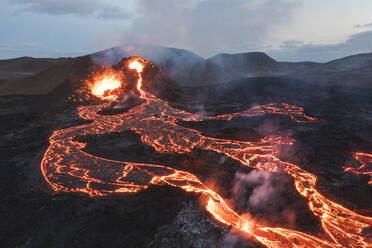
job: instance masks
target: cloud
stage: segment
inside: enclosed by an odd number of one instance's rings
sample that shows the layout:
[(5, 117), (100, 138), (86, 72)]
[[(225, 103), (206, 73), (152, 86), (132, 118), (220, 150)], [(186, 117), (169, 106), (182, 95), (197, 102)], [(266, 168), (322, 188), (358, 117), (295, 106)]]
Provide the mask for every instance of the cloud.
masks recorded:
[(18, 11), (26, 11), (39, 13), (53, 15), (74, 15), (91, 17), (107, 19), (128, 19), (130, 16), (127, 11), (120, 7), (109, 4), (104, 2), (100, 0), (56, 0), (10, 0), (11, 3), (23, 7)]
[(197, 0), (187, 1), (165, 0), (161, 1), (145, 0), (139, 0), (137, 8), (137, 16), (133, 21), (132, 27), (126, 32), (123, 38), (123, 43), (149, 43), (180, 47), (188, 49), (205, 56), (213, 55), (218, 52), (231, 51), (244, 51), (247, 49), (257, 49), (263, 47), (262, 43), (271, 32), (277, 27), (290, 21), (293, 12), (300, 4), (301, 0), (256, 0), (252, 1), (240, 0)]
[(287, 41), (283, 42), (279, 50), (274, 50), (268, 51), (268, 54), (272, 56), (276, 59), (282, 61), (304, 61), (327, 62), (336, 59), (355, 54), (372, 52), (372, 31), (365, 31), (350, 36), (346, 41), (335, 44), (321, 45), (323, 44), (307, 44), (303, 42), (299, 41)]
[(371, 23), (363, 24), (358, 24), (353, 27), (357, 28), (365, 28), (372, 27), (372, 21)]

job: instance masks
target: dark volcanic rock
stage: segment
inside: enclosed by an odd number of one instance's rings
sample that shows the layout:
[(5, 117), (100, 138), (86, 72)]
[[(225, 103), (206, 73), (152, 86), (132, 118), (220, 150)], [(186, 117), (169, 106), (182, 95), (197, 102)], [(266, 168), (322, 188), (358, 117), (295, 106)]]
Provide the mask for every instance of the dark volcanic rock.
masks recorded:
[[(200, 205), (203, 201), (199, 196), (168, 187), (152, 187), (137, 194), (128, 195), (122, 194), (93, 199), (81, 194), (53, 193), (42, 176), (40, 169), (40, 161), (48, 145), (48, 137), (55, 130), (85, 123), (77, 115), (76, 107), (83, 104), (98, 104), (98, 99), (81, 103), (69, 101), (68, 96), (81, 83), (81, 79), (89, 72), (90, 58), (82, 57), (74, 63), (75, 72), (72, 77), (66, 77), (71, 65), (63, 64), (52, 65), (44, 71), (24, 81), (30, 83), (35, 80), (36, 88), (31, 88), (31, 93), (46, 89), (49, 94), (42, 96), (11, 96), (1, 97), (0, 134), (0, 187), (2, 199), (0, 206), (0, 237), (3, 247), (225, 247), (260, 247), (258, 244), (215, 222)], [(318, 178), (317, 189), (329, 198), (366, 215), (371, 214), (371, 185), (367, 185), (370, 177), (343, 172), (342, 166), (346, 163), (359, 164), (349, 155), (356, 151), (372, 152), (371, 138), (372, 102), (371, 91), (352, 87), (316, 86), (303, 81), (280, 77), (263, 77), (235, 80), (226, 84), (193, 88), (180, 86), (164, 71), (148, 76), (149, 85), (144, 85), (145, 89), (166, 100), (173, 106), (193, 112), (213, 115), (241, 111), (256, 105), (274, 102), (284, 102), (304, 107), (306, 114), (319, 117), (321, 121), (314, 123), (296, 123), (286, 116), (268, 115), (249, 118), (239, 118), (229, 121), (181, 122), (180, 125), (199, 130), (206, 136), (248, 141), (256, 141), (269, 134), (280, 132), (291, 134), (295, 141), (293, 147), (279, 147), (281, 160), (297, 163), (302, 168), (315, 174)], [(128, 131), (94, 136), (82, 136), (77, 139), (88, 144), (85, 151), (98, 156), (117, 160), (161, 164), (193, 173), (235, 205), (239, 213), (250, 212), (254, 217), (272, 225), (314, 233), (319, 230), (319, 220), (310, 214), (305, 201), (294, 188), (292, 179), (281, 175), (267, 175), (270, 180), (270, 186), (279, 189), (263, 209), (253, 208), (246, 202), (252, 195), (253, 189), (263, 184), (259, 180), (256, 185), (241, 185), (245, 189), (243, 201), (237, 201), (234, 189), (238, 182), (239, 173), (246, 176), (256, 172), (227, 157), (215, 152), (195, 149), (186, 154), (159, 154), (151, 147), (143, 144), (137, 134)], [(200, 60), (204, 67), (187, 69), (196, 72), (195, 78), (202, 81), (204, 72), (220, 70), (220, 66), (204, 65), (205, 61), (188, 53), (185, 59)], [(116, 114), (124, 111), (140, 102), (135, 101), (122, 109), (103, 109), (101, 114)], [(327, 64), (327, 70), (346, 70), (359, 68), (345, 68), (343, 61)], [(172, 50), (181, 59), (185, 51)], [(52, 87), (45, 80), (55, 75)], [(302, 63), (301, 67), (316, 66)], [(214, 79), (214, 75), (204, 80)]]
[[(160, 247), (163, 241), (157, 239), (161, 235), (165, 236), (164, 230), (170, 230), (180, 236), (177, 240), (177, 247), (197, 247), (192, 244), (200, 244), (200, 247), (214, 247), (215, 242), (223, 237), (221, 230), (199, 207), (197, 196), (170, 187), (152, 187), (140, 193), (131, 195), (115, 195), (102, 198), (92, 198), (79, 194), (53, 194), (42, 177), (40, 169), (40, 161), (46, 147), (51, 130), (66, 127), (83, 123), (75, 115), (75, 111), (44, 115), (25, 114), (16, 116), (2, 116), (3, 123), (8, 125), (3, 128), (1, 148), (1, 195), (2, 193), (0, 237), (3, 242), (3, 247), (90, 247), (94, 246), (115, 247), (121, 246), (130, 247)], [(193, 221), (188, 221), (187, 211), (182, 213), (184, 206), (193, 206), (198, 218)], [(204, 223), (199, 229), (200, 235), (193, 236), (193, 240), (186, 239), (192, 236), (187, 230), (193, 230), (195, 222), (199, 224)], [(181, 221), (182, 225), (173, 225)]]

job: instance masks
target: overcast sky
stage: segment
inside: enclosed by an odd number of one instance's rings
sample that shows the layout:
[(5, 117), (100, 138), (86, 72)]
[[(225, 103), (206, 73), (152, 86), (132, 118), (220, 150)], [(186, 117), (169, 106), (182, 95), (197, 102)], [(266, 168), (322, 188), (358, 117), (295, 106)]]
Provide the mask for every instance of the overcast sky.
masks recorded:
[(204, 57), (209, 57), (218, 53), (232, 53), (250, 51), (262, 51), (281, 61), (316, 61), (323, 62), (357, 53), (372, 52), (372, 0), (366, 0), (206, 0), (4, 0), (0, 1), (0, 59), (24, 56), (44, 57), (77, 56), (123, 44), (140, 43), (147, 43), (187, 49)]

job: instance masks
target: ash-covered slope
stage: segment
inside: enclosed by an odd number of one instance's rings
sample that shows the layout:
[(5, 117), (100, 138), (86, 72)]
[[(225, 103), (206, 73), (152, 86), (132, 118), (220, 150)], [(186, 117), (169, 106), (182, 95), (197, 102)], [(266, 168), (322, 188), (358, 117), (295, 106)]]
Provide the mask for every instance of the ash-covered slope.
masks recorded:
[(0, 60), (0, 80), (18, 78), (22, 78), (34, 75), (39, 73), (57, 64), (66, 62), (71, 58), (56, 58), (58, 59), (50, 58), (41, 58), (23, 57), (18, 58), (5, 60)]
[(329, 70), (338, 71), (338, 72), (351, 70), (362, 69), (371, 69), (372, 65), (372, 53), (363, 53), (365, 54), (361, 54), (349, 56), (341, 59), (334, 60), (330, 62), (324, 64), (324, 68), (328, 69)]
[[(38, 95), (47, 94), (67, 80), (86, 76), (86, 70), (90, 64), (90, 60), (88, 56), (74, 58), (58, 59), (53, 62), (49, 63), (44, 60), (46, 59), (40, 59), (32, 58), (29, 63), (18, 65), (13, 63), (14, 60), (2, 61), (3, 67), (8, 64), (11, 69), (10, 71), (17, 71), (18, 67), (26, 68), (30, 71), (34, 71), (26, 77), (9, 77), (2, 80), (0, 78), (0, 95)], [(32, 70), (33, 67), (38, 68), (38, 70)], [(32, 62), (35, 64), (31, 66)], [(0, 66), (1, 68), (1, 61)]]
[(355, 55), (332, 61), (327, 63), (319, 64), (311, 64), (307, 67), (302, 69), (290, 71), (290, 75), (295, 78), (314, 83), (321, 84), (326, 85), (324, 84), (339, 85), (357, 87), (368, 88), (372, 88), (372, 53), (367, 53), (365, 54), (361, 54)]

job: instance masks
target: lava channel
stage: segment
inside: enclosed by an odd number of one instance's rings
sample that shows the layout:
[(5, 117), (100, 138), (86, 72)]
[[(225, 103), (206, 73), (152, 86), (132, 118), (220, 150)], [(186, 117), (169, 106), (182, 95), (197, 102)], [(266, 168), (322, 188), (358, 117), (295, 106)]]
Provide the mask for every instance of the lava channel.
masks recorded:
[[(372, 247), (372, 238), (363, 231), (372, 226), (372, 218), (360, 215), (330, 200), (316, 189), (317, 177), (294, 164), (282, 161), (277, 157), (275, 147), (279, 144), (291, 145), (293, 141), (278, 135), (264, 138), (257, 142), (252, 142), (213, 138), (204, 136), (199, 131), (177, 125), (179, 121), (195, 120), (199, 121), (216, 119), (229, 121), (234, 118), (272, 114), (285, 115), (297, 122), (314, 122), (318, 119), (305, 115), (301, 107), (283, 103), (273, 103), (254, 107), (239, 113), (228, 114), (211, 117), (191, 113), (171, 107), (168, 103), (147, 92), (142, 89), (142, 71), (148, 62), (140, 58), (134, 58), (128, 68), (138, 73), (137, 89), (144, 102), (140, 105), (134, 107), (127, 112), (115, 115), (98, 115), (99, 110), (110, 105), (110, 101), (99, 105), (77, 107), (80, 118), (93, 121), (91, 123), (54, 131), (49, 139), (50, 143), (41, 162), (41, 170), (46, 181), (54, 191), (75, 192), (82, 192), (94, 197), (117, 193), (135, 193), (145, 189), (152, 185), (168, 185), (201, 195), (206, 198), (205, 209), (214, 219), (222, 224), (233, 227), (242, 233), (268, 247)], [(312, 213), (320, 219), (324, 234), (313, 235), (285, 228), (267, 226), (252, 219), (246, 219), (231, 208), (222, 196), (205, 185), (196, 175), (161, 165), (115, 161), (94, 156), (83, 151), (86, 143), (75, 141), (76, 136), (87, 135), (95, 135), (122, 131), (129, 129), (140, 135), (142, 142), (151, 146), (161, 153), (186, 153), (195, 148), (218, 152), (238, 161), (243, 165), (257, 169), (285, 173), (293, 177), (296, 189), (301, 196), (305, 198)], [(109, 95), (117, 93), (109, 89), (105, 94), (105, 99), (112, 100), (117, 98)], [(161, 119), (160, 114), (169, 117)]]

